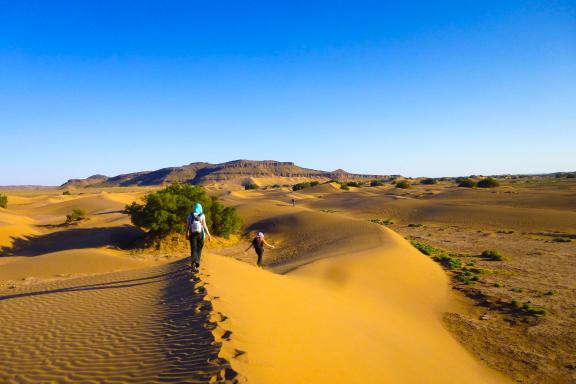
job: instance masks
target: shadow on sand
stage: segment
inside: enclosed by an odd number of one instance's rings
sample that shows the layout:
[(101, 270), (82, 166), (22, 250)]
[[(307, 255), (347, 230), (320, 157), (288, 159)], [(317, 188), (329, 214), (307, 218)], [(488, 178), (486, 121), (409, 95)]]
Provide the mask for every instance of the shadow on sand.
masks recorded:
[(132, 248), (135, 242), (144, 236), (144, 232), (136, 227), (128, 225), (117, 227), (87, 228), (72, 228), (44, 235), (36, 236), (28, 236), (21, 238), (13, 238), (12, 246), (5, 246), (0, 248), (0, 256), (35, 256), (48, 253), (67, 250), (106, 247), (114, 247), (122, 249), (128, 249)]

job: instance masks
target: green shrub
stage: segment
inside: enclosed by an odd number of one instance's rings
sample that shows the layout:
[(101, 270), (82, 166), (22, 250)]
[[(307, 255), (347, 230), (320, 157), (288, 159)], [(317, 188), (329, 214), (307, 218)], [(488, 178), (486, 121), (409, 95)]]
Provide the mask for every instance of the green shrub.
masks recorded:
[(354, 187), (359, 188), (363, 185), (361, 183), (357, 182), (348, 182), (345, 184), (349, 187)]
[(429, 256), (434, 255), (440, 253), (444, 253), (443, 251), (427, 244), (421, 243), (413, 240), (412, 239), (411, 244), (422, 253)]
[(566, 175), (566, 178), (576, 178), (576, 174), (574, 173), (570, 173)]
[(281, 188), (281, 185), (277, 184), (275, 184), (270, 187), (272, 188), (276, 188), (274, 189)]
[(458, 269), (462, 267), (462, 263), (460, 259), (451, 256), (447, 254), (439, 254), (441, 255), (433, 256), (433, 259), (446, 267), (446, 268), (451, 269)]
[(410, 188), (410, 184), (408, 182), (404, 181), (399, 181), (401, 182), (396, 183), (396, 188), (405, 189), (406, 189)]
[(292, 186), (293, 191), (296, 191), (311, 187), (321, 184), (317, 181), (312, 181), (310, 182), (306, 182), (298, 183)]
[(503, 255), (497, 251), (491, 250), (486, 250), (482, 252), (481, 256), (490, 260), (495, 261), (502, 261), (506, 259), (504, 255)]
[(409, 226), (407, 227), (414, 228), (423, 227), (423, 224), (416, 224), (412, 223), (407, 225)]
[(476, 184), (473, 180), (466, 178), (465, 178), (458, 183), (458, 187), (470, 188), (474, 188), (476, 185)]
[(501, 184), (495, 179), (490, 177), (480, 180), (477, 184), (477, 187), (482, 188), (492, 188), (497, 187)]
[(6, 208), (8, 203), (8, 196), (3, 194), (0, 194), (0, 208)]
[(71, 195), (71, 192), (67, 190), (65, 191), (63, 191), (62, 195)]
[(381, 225), (391, 225), (395, 223), (390, 219), (376, 219), (378, 218), (369, 220), (370, 222)]
[(384, 181), (380, 179), (381, 180), (373, 180), (370, 182), (370, 186), (374, 187), (376, 186), (380, 186), (384, 185)]
[(257, 184), (251, 183), (245, 183), (244, 186), (245, 190), (255, 190), (259, 189), (259, 186)]
[(308, 188), (311, 186), (310, 182), (301, 182), (303, 183), (298, 183), (294, 185), (293, 184), (292, 190), (295, 191), (301, 190), (307, 188)]
[(436, 179), (432, 178), (426, 178), (420, 181), (420, 183), (424, 185), (431, 185), (436, 184), (438, 183)]
[(85, 219), (86, 219), (86, 211), (82, 209), (73, 209), (71, 212), (66, 215), (66, 223), (69, 224), (76, 223)]
[(350, 187), (349, 186), (344, 184), (345, 185), (341, 185), (341, 189), (344, 190), (350, 190)]
[(147, 195), (144, 199), (144, 204), (133, 203), (126, 206), (126, 212), (131, 216), (131, 220), (134, 225), (148, 230), (152, 233), (162, 236), (175, 232), (184, 233), (187, 215), (193, 211), (193, 207), (196, 202), (202, 204), (210, 232), (215, 235), (227, 238), (232, 234), (239, 233), (241, 226), (241, 220), (234, 208), (226, 207), (215, 197), (208, 197), (203, 187), (176, 183), (161, 190)]

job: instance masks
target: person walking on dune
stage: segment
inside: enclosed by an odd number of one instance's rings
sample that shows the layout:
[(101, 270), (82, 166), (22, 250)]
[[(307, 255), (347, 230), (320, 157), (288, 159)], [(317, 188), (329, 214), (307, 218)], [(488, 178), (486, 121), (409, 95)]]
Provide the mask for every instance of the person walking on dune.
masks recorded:
[(195, 203), (193, 212), (188, 215), (186, 227), (186, 237), (189, 239), (191, 251), (191, 268), (193, 272), (197, 272), (200, 264), (201, 254), (204, 244), (204, 240), (206, 235), (208, 236), (208, 240), (211, 241), (211, 236), (208, 229), (202, 206), (200, 203)]
[(267, 243), (264, 238), (264, 234), (261, 232), (259, 232), (256, 237), (252, 240), (251, 245), (247, 248), (245, 252), (247, 252), (253, 246), (258, 256), (257, 265), (260, 267), (262, 267), (263, 256), (264, 252), (264, 247), (265, 245), (271, 248), (275, 248), (274, 246)]

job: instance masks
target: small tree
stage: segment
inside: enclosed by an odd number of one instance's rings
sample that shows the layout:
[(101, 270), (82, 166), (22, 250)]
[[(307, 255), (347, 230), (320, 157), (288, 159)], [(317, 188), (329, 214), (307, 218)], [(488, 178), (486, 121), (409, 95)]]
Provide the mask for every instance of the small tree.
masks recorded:
[(410, 188), (410, 184), (408, 182), (404, 181), (401, 181), (396, 184), (396, 188), (402, 189), (406, 189)]
[(496, 179), (489, 177), (484, 179), (483, 179), (478, 182), (477, 185), (480, 188), (492, 188), (497, 187), (500, 185), (498, 181)]
[(62, 195), (71, 195), (71, 192), (67, 190), (63, 191)]
[(79, 222), (86, 219), (86, 211), (82, 209), (76, 208), (66, 215), (66, 224), (71, 224)]
[(6, 208), (8, 203), (8, 196), (3, 194), (0, 194), (0, 208)]
[(126, 206), (126, 212), (131, 216), (131, 220), (134, 225), (148, 230), (153, 233), (162, 237), (174, 232), (184, 233), (187, 215), (192, 212), (195, 202), (202, 204), (209, 229), (215, 235), (227, 238), (231, 234), (239, 233), (241, 226), (241, 220), (234, 208), (226, 207), (215, 197), (208, 197), (203, 187), (176, 183), (149, 195), (144, 198), (144, 204), (133, 203)]
[(384, 185), (384, 184), (383, 180), (380, 180), (376, 179), (378, 180), (373, 180), (370, 182), (370, 186), (374, 187), (376, 186), (380, 186)]

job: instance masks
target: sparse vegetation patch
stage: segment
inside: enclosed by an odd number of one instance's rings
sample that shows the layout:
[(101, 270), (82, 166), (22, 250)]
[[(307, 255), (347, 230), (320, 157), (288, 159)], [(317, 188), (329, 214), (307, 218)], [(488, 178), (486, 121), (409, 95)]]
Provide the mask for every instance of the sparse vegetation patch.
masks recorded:
[(255, 190), (259, 189), (259, 186), (257, 184), (251, 183), (245, 183), (244, 186), (245, 190)]
[(74, 224), (84, 220), (87, 219), (86, 215), (86, 211), (82, 209), (76, 208), (66, 215), (66, 224), (71, 225), (69, 224)]
[(480, 180), (477, 184), (477, 187), (480, 188), (492, 188), (497, 187), (501, 184), (495, 179), (490, 177)]
[(374, 219), (373, 219), (368, 220), (372, 223), (386, 226), (394, 224), (394, 222), (390, 219), (380, 219), (376, 218)]
[(8, 200), (8, 196), (3, 194), (0, 194), (0, 208), (6, 208), (7, 206)]
[(458, 181), (458, 187), (468, 188), (472, 188), (476, 187), (476, 183), (472, 180), (467, 178), (461, 179), (463, 180)]
[(424, 185), (433, 185), (438, 183), (438, 181), (436, 179), (432, 178), (426, 178), (420, 181), (420, 183)]
[(494, 261), (502, 261), (506, 259), (504, 255), (503, 255), (497, 251), (493, 250), (486, 250), (482, 252), (481, 256), (484, 258)]
[(396, 184), (396, 188), (403, 189), (409, 189), (411, 187), (409, 183), (405, 181), (401, 181), (397, 183)]
[(292, 190), (295, 191), (296, 191), (311, 187), (318, 185), (320, 183), (317, 181), (314, 181), (310, 182), (304, 182), (293, 185)]

